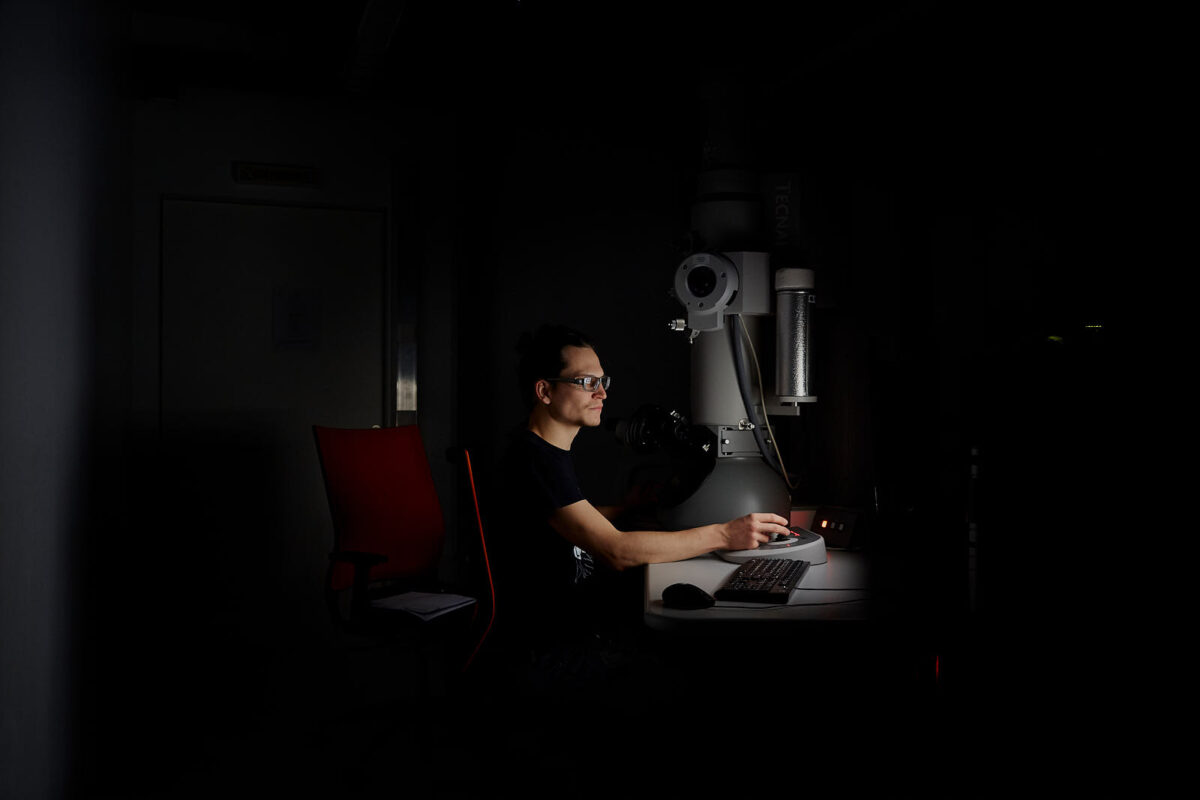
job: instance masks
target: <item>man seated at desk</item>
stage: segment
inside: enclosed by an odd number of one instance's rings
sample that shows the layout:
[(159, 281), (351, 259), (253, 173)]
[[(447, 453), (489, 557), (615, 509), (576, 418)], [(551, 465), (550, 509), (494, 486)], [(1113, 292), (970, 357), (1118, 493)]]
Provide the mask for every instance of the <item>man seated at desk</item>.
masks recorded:
[(551, 681), (591, 681), (600, 663), (612, 663), (611, 654), (603, 652), (619, 629), (618, 573), (638, 565), (683, 560), (720, 549), (747, 550), (788, 532), (788, 519), (772, 513), (754, 513), (729, 521), (680, 531), (620, 530), (612, 522), (620, 508), (596, 508), (584, 496), (578, 484), (570, 450), (579, 430), (599, 426), (610, 382), (592, 345), (583, 334), (562, 326), (545, 326), (522, 340), (518, 375), (524, 401), (529, 409), (527, 424), (515, 433), (499, 468), (500, 540), (494, 544), (498, 554), (498, 630)]

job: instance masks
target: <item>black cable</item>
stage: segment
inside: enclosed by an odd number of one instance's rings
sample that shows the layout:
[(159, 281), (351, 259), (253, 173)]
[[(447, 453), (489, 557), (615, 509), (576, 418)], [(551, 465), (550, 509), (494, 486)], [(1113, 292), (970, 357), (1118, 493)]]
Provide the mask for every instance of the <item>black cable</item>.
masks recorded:
[(782, 466), (765, 441), (762, 425), (756, 417), (754, 401), (750, 392), (750, 378), (747, 367), (747, 358), (744, 342), (740, 334), (740, 319), (735, 315), (730, 315), (730, 319), (738, 321), (736, 326), (732, 323), (728, 326), (739, 392), (746, 410), (747, 418), (751, 422), (753, 435), (764, 458), (772, 468), (786, 479)]

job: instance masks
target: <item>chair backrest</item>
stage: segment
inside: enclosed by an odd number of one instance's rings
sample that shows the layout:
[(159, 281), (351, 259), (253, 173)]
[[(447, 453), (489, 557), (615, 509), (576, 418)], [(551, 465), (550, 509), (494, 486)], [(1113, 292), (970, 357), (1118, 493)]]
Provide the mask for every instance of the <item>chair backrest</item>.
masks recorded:
[[(443, 513), (436, 492), (422, 438), (416, 425), (389, 428), (343, 429), (313, 426), (333, 522), (336, 550), (374, 553), (386, 556), (386, 561), (371, 568), (370, 581), (424, 576), (436, 572), (445, 532)], [(330, 575), (330, 588), (341, 591), (353, 585), (353, 571), (349, 564), (335, 564)]]

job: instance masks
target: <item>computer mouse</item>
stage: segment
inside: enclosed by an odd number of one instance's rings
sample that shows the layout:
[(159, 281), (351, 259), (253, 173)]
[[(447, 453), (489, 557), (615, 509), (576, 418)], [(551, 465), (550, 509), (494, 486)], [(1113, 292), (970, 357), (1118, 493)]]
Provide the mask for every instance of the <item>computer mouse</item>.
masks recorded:
[(666, 608), (691, 610), (707, 608), (713, 606), (715, 602), (714, 597), (693, 584), (683, 583), (676, 583), (668, 586), (664, 589), (662, 595), (663, 603)]

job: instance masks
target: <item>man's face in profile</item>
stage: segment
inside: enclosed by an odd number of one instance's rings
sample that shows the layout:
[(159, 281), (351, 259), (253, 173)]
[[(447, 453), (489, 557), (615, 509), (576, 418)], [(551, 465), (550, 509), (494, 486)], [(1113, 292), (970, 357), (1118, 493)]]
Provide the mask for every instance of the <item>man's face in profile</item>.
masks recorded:
[[(592, 392), (577, 384), (560, 382), (548, 383), (547, 393), (550, 399), (548, 409), (552, 417), (557, 421), (582, 427), (596, 427), (601, 423), (602, 409), (608, 393), (599, 385)], [(590, 377), (600, 378), (605, 373), (594, 350), (584, 347), (566, 346), (562, 352), (565, 365), (558, 377), (568, 379)]]

